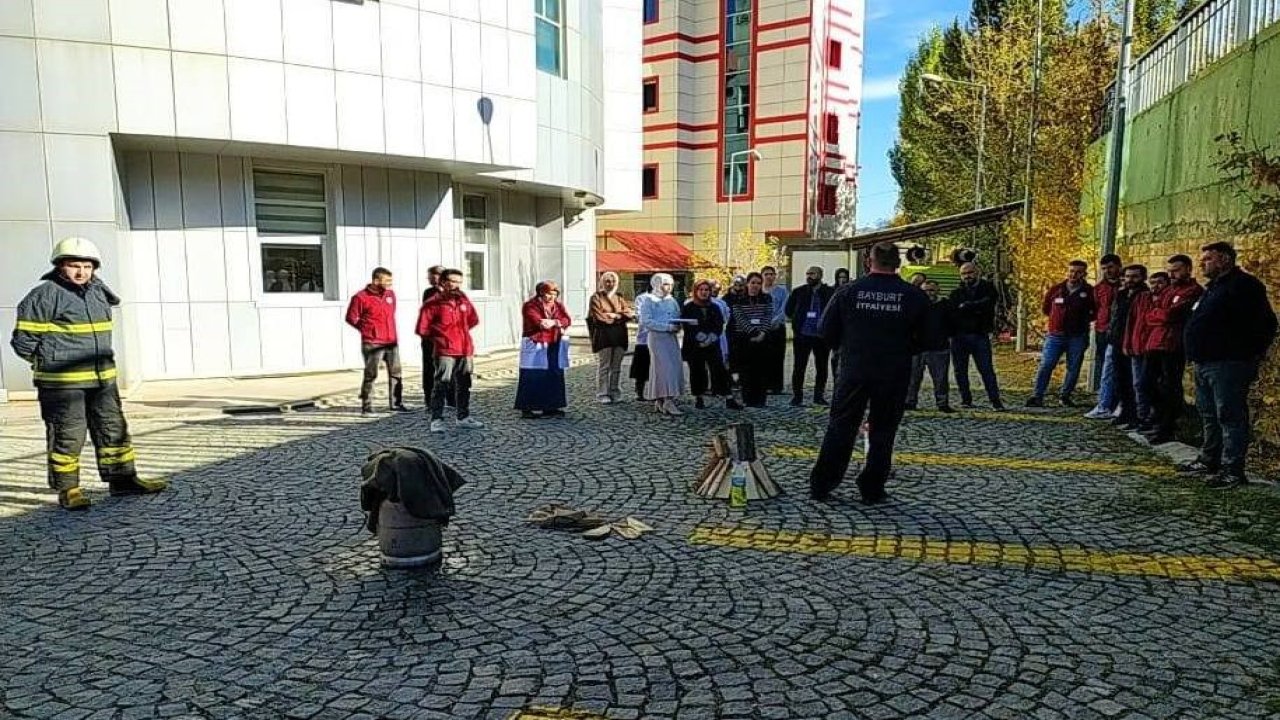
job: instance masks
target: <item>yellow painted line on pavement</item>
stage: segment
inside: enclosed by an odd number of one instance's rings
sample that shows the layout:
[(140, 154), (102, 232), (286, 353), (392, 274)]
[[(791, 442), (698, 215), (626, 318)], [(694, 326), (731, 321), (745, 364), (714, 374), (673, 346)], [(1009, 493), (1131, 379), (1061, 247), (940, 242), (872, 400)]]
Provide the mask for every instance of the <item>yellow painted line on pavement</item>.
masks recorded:
[(607, 716), (584, 711), (576, 711), (567, 709), (546, 707), (532, 707), (517, 711), (507, 720), (604, 720)]
[(1029, 546), (1010, 543), (932, 538), (921, 536), (837, 536), (812, 532), (762, 530), (715, 527), (696, 527), (688, 537), (691, 544), (789, 553), (838, 555), (885, 559), (902, 559), (924, 562), (997, 567), (1007, 569), (1039, 570), (1125, 576), (1141, 576), (1183, 580), (1266, 581), (1280, 582), (1280, 563), (1263, 558), (1152, 554), (1114, 551), (1082, 547)]
[[(1126, 474), (1141, 474), (1156, 477), (1171, 476), (1175, 474), (1172, 468), (1163, 466), (1101, 461), (1069, 460), (1041, 460), (1020, 458), (964, 455), (952, 453), (921, 453), (903, 452), (894, 454), (894, 463), (904, 465), (967, 467), (1003, 470), (1033, 470), (1057, 472), (1084, 472)], [(773, 457), (793, 459), (817, 459), (818, 448), (792, 445), (781, 445), (769, 448), (766, 452)]]

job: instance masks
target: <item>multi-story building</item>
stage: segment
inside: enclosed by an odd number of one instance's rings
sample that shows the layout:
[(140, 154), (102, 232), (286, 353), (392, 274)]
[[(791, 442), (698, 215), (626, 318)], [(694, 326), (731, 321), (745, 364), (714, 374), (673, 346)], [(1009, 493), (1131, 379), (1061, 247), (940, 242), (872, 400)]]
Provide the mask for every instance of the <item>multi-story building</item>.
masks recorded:
[(641, 273), (655, 268), (645, 249), (660, 248), (662, 257), (679, 258), (678, 245), (701, 252), (715, 252), (706, 239), (727, 234), (731, 210), (735, 237), (745, 229), (788, 240), (829, 237), (842, 230), (853, 230), (852, 186), (857, 180), (856, 146), (859, 123), (863, 59), (864, 0), (644, 0), (644, 123), (643, 210), (609, 217), (600, 221), (601, 265)]
[[(114, 325), (125, 385), (145, 379), (247, 375), (358, 367), (359, 339), (343, 322), (345, 303), (379, 265), (395, 272), (401, 342), (416, 347), (412, 326), (429, 265), (461, 267), (482, 320), (477, 339), (481, 349), (514, 345), (520, 335), (519, 307), (542, 277), (559, 280), (572, 313), (584, 314), (595, 265), (595, 211), (640, 209), (642, 13), (638, 0), (8, 0), (0, 3), (0, 179), (0, 327), (13, 327), (16, 303), (47, 269), (50, 247), (63, 236), (88, 236), (106, 255), (102, 275), (125, 300)], [(6, 346), (0, 353), (0, 395), (30, 389), (30, 371)]]

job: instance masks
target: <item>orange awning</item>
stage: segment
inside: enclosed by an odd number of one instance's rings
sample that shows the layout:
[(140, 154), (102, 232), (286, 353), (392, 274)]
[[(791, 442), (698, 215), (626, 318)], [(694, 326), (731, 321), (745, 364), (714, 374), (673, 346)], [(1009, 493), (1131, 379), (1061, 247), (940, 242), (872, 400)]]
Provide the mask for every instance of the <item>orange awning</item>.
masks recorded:
[(674, 234), (628, 231), (606, 231), (606, 238), (616, 241), (624, 246), (627, 250), (597, 250), (597, 270), (621, 272), (654, 272), (687, 270), (705, 265)]

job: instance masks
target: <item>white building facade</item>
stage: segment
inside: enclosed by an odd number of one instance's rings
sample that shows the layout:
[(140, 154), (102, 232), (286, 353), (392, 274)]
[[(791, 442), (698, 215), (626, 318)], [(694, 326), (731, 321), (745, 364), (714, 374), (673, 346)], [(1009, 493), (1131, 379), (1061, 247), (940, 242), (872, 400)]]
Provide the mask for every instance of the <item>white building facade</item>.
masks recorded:
[[(594, 282), (596, 213), (641, 208), (641, 2), (631, 0), (2, 0), (0, 15), (0, 328), (13, 328), (16, 304), (46, 270), (52, 243), (70, 234), (91, 238), (104, 252), (103, 278), (125, 299), (116, 319), (116, 350), (125, 387), (144, 380), (275, 374), (359, 367), (359, 337), (342, 322), (348, 297), (365, 285), (374, 266), (392, 269), (400, 302), (399, 332), (407, 364), (418, 362), (413, 326), (429, 265), (461, 268), (482, 319), (476, 339), (481, 350), (513, 346), (520, 337), (519, 307), (541, 278), (559, 281), (571, 313), (581, 318)], [(0, 399), (31, 390), (29, 368), (6, 346), (0, 356)]]

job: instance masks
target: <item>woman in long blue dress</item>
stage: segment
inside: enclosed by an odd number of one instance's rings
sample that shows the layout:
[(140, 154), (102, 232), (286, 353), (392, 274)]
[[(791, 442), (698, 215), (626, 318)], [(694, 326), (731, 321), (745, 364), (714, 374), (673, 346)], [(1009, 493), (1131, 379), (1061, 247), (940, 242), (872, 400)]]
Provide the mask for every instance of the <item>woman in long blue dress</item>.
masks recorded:
[(522, 306), (523, 334), (519, 377), (515, 405), (525, 419), (563, 417), (567, 402), (564, 372), (568, 339), (565, 333), (572, 320), (560, 300), (557, 284), (549, 280), (538, 283), (535, 296)]

